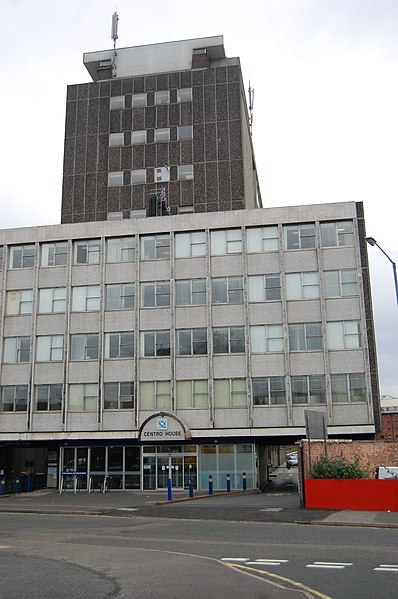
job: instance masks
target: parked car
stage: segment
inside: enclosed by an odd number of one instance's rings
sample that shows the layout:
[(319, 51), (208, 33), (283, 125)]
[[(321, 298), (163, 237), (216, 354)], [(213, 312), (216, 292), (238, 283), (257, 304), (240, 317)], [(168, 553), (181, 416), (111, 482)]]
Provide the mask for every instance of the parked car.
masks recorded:
[(287, 469), (289, 469), (293, 466), (297, 466), (298, 464), (298, 452), (293, 452), (286, 455), (286, 465)]

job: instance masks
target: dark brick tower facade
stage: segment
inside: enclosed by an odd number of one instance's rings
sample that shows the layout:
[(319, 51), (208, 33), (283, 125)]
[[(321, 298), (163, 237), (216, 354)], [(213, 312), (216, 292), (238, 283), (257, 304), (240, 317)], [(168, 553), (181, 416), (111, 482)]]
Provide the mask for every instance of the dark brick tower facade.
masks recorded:
[(62, 207), (62, 223), (141, 217), (154, 214), (150, 199), (163, 191), (171, 213), (222, 211), (260, 207), (261, 203), (239, 58), (226, 59), (221, 36), (124, 49), (86, 54), (84, 60), (94, 82), (68, 86), (66, 117)]

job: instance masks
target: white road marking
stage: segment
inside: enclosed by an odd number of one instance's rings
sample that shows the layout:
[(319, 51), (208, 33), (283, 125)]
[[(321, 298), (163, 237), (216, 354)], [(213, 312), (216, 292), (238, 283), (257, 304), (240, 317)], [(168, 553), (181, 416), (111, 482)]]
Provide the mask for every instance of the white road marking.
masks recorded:
[(137, 508), (127, 508), (123, 507), (121, 508), (116, 508), (120, 511), (136, 511), (139, 509)]
[(325, 562), (317, 561), (309, 565), (308, 563), (306, 566), (308, 568), (316, 568), (343, 569), (347, 566), (349, 566), (353, 565), (353, 563), (333, 562)]
[(221, 558), (221, 561), (239, 562), (246, 562), (250, 559), (248, 558)]
[(1, 546), (0, 544), (0, 550), (3, 549), (9, 548), (11, 546)]
[(373, 569), (376, 571), (385, 571), (398, 572), (398, 565), (385, 564), (381, 564), (381, 565)]

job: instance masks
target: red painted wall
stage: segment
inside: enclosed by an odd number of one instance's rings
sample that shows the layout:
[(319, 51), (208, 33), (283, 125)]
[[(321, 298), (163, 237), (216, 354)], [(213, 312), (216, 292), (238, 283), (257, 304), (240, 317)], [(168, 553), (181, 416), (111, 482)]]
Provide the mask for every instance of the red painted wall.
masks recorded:
[(305, 507), (311, 509), (361, 510), (374, 511), (398, 511), (398, 480), (354, 479), (305, 479)]

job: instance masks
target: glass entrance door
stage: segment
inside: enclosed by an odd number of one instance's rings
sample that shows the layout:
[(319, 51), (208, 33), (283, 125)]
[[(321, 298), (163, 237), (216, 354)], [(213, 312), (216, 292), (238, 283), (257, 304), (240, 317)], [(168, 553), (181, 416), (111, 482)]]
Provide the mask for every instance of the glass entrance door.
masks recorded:
[(183, 457), (157, 456), (157, 489), (167, 489), (167, 483), (169, 476), (171, 479), (171, 485), (173, 489), (183, 488), (184, 485)]

